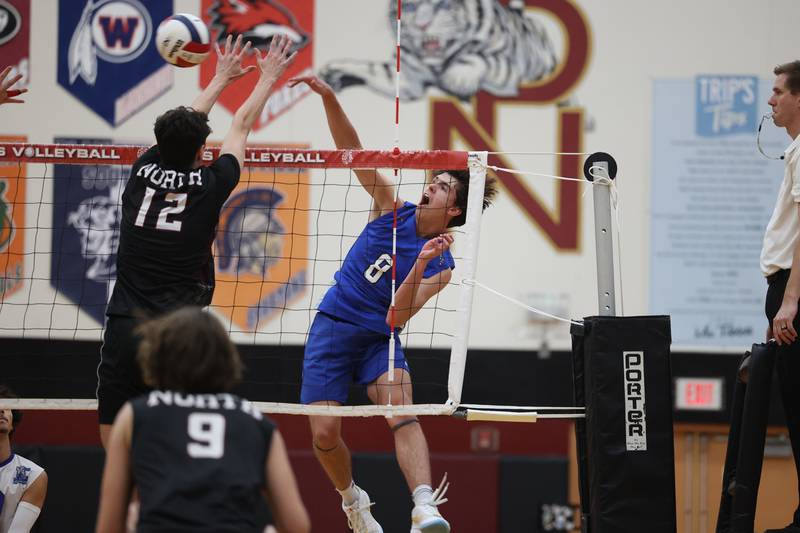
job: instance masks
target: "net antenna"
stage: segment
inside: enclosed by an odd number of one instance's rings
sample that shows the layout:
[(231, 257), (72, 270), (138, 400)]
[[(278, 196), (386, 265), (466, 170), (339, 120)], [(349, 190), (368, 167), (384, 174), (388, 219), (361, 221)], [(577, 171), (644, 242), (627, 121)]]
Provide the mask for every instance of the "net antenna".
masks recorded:
[[(351, 416), (450, 415), (459, 407), (463, 387), (474, 284), (466, 282), (475, 278), (487, 161), (486, 152), (438, 151), (311, 150), (249, 147), (240, 183), (223, 209), (221, 220), (238, 220), (228, 225), (229, 248), (219, 248), (219, 241), (226, 233), (219, 233), (215, 250), (217, 269), (217, 292), (209, 309), (228, 323), (232, 339), (239, 345), (250, 345), (255, 353), (261, 347), (302, 346), (319, 301), (350, 246), (366, 223), (371, 203), (354, 174), (353, 169), (396, 169), (407, 197), (414, 198), (427, 183), (426, 170), (469, 169), (470, 179), (466, 223), (453, 231), (457, 242), (451, 250), (457, 264), (448, 286), (409, 321), (403, 331), (406, 346), (450, 347), (446, 382), (429, 384), (440, 389), (441, 402), (410, 405), (309, 406), (289, 401), (253, 401), (263, 412), (308, 415)], [(51, 282), (60, 275), (50, 260), (65, 236), (56, 234), (55, 212), (69, 212), (73, 200), (53, 192), (68, 179), (91, 186), (91, 177), (113, 176), (118, 180), (128, 179), (129, 167), (147, 147), (114, 145), (0, 143), (0, 163), (43, 184), (21, 203), (8, 198), (10, 209), (28, 211), (27, 219), (38, 222), (17, 229), (30, 237), (23, 252), (37, 268), (28, 267), (21, 276), (24, 289), (0, 299), (0, 338), (101, 341), (102, 315), (88, 316), (84, 301), (67, 299)], [(89, 398), (32, 397), (17, 386), (18, 400), (4, 400), (2, 404), (24, 409), (96, 409), (96, 400)], [(284, 293), (269, 292), (276, 282), (259, 275), (277, 260), (286, 263), (289, 273), (279, 286)], [(248, 194), (272, 198), (273, 205), (251, 207), (240, 197)], [(294, 201), (276, 202), (278, 194), (266, 195), (264, 190), (278, 191), (281, 186), (296, 192)], [(95, 217), (83, 217), (84, 233), (113, 232), (113, 227), (94, 227)], [(295, 246), (277, 246), (270, 236), (294, 237)], [(284, 375), (276, 386), (298, 391), (295, 402), (299, 400), (299, 383), (288, 383)], [(254, 223), (272, 217), (280, 222), (267, 231)], [(244, 216), (228, 216), (235, 195)], [(211, 162), (219, 155), (216, 147), (204, 152), (202, 160)], [(85, 262), (88, 257), (62, 255), (62, 261)], [(119, 194), (102, 205), (119, 210)], [(255, 253), (253, 243), (263, 246), (257, 261), (247, 261)], [(219, 261), (224, 261), (232, 273), (226, 281)], [(90, 214), (99, 205), (91, 198), (85, 206)], [(305, 231), (296, 222), (304, 216), (309, 224)], [(244, 302), (242, 296), (256, 293), (256, 301)], [(297, 274), (304, 260), (310, 265), (301, 276)], [(258, 377), (258, 386), (272, 386)], [(242, 243), (249, 243), (246, 256)], [(84, 278), (72, 280), (84, 284)]]

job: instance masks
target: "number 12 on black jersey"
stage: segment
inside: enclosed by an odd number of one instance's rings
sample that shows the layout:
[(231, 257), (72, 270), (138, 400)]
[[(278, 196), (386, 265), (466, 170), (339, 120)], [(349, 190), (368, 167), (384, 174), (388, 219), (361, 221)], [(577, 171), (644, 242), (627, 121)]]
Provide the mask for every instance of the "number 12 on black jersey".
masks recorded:
[[(182, 222), (173, 218), (185, 210), (188, 193), (166, 193), (164, 197), (164, 201), (167, 205), (160, 210), (156, 222), (155, 229), (159, 230), (179, 232), (181, 229)], [(143, 227), (154, 196), (157, 190), (146, 186), (144, 197), (135, 222), (136, 226)]]

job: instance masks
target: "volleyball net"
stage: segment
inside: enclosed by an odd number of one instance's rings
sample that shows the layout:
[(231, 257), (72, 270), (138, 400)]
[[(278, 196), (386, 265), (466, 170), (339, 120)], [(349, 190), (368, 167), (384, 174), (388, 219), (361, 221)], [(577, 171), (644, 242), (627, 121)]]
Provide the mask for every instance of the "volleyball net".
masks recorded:
[[(257, 402), (264, 412), (353, 416), (400, 414), (451, 414), (460, 402), (469, 332), (473, 285), (478, 250), (487, 154), (457, 151), (418, 151), (318, 150), (248, 147), (240, 181), (222, 209), (214, 245), (216, 289), (209, 311), (221, 319), (239, 348), (268, 362), (270, 372), (246, 375), (261, 391), (280, 390), (279, 401)], [(436, 170), (463, 169), (471, 171), (466, 223), (451, 230), (456, 242), (450, 249), (456, 264), (451, 282), (407, 322), (400, 335), (402, 346), (449, 350), (438, 379), (413, 382), (437, 402), (410, 406), (361, 404), (338, 407), (300, 406), (298, 360), (318, 305), (353, 243), (374, 214), (372, 199), (356, 177), (355, 171), (383, 172), (395, 179), (395, 196), (416, 203)], [(102, 337), (105, 308), (114, 283), (121, 216), (121, 197), (133, 162), (147, 147), (94, 144), (44, 144), (0, 143), (0, 337), (10, 340), (99, 341)], [(33, 397), (17, 384), (20, 408), (93, 409), (94, 399)], [(218, 148), (206, 150), (202, 159), (210, 163), (218, 156)]]

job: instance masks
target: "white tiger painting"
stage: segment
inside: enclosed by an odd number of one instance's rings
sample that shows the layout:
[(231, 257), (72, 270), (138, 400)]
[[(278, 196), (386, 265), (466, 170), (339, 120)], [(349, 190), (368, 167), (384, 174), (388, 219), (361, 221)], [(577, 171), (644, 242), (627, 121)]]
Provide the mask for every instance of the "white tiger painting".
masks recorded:
[[(421, 99), (428, 88), (434, 87), (463, 101), (482, 90), (496, 96), (511, 97), (516, 96), (520, 85), (542, 79), (554, 71), (557, 64), (553, 44), (541, 22), (525, 13), (524, 0), (512, 0), (507, 7), (498, 0), (403, 0), (402, 12), (400, 97), (405, 100)], [(319, 73), (337, 92), (351, 86), (365, 86), (387, 96), (395, 96), (395, 60), (384, 62), (357, 60), (340, 60), (329, 63)], [(397, 0), (389, 0), (390, 21), (394, 28), (397, 15)]]

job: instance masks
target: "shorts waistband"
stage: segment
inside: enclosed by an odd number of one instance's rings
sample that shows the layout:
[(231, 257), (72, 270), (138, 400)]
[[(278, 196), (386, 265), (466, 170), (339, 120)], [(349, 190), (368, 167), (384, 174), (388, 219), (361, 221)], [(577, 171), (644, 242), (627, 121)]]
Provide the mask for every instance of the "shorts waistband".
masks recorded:
[(768, 285), (771, 285), (777, 281), (788, 277), (790, 273), (790, 269), (782, 269), (766, 277), (766, 282), (767, 280)]

